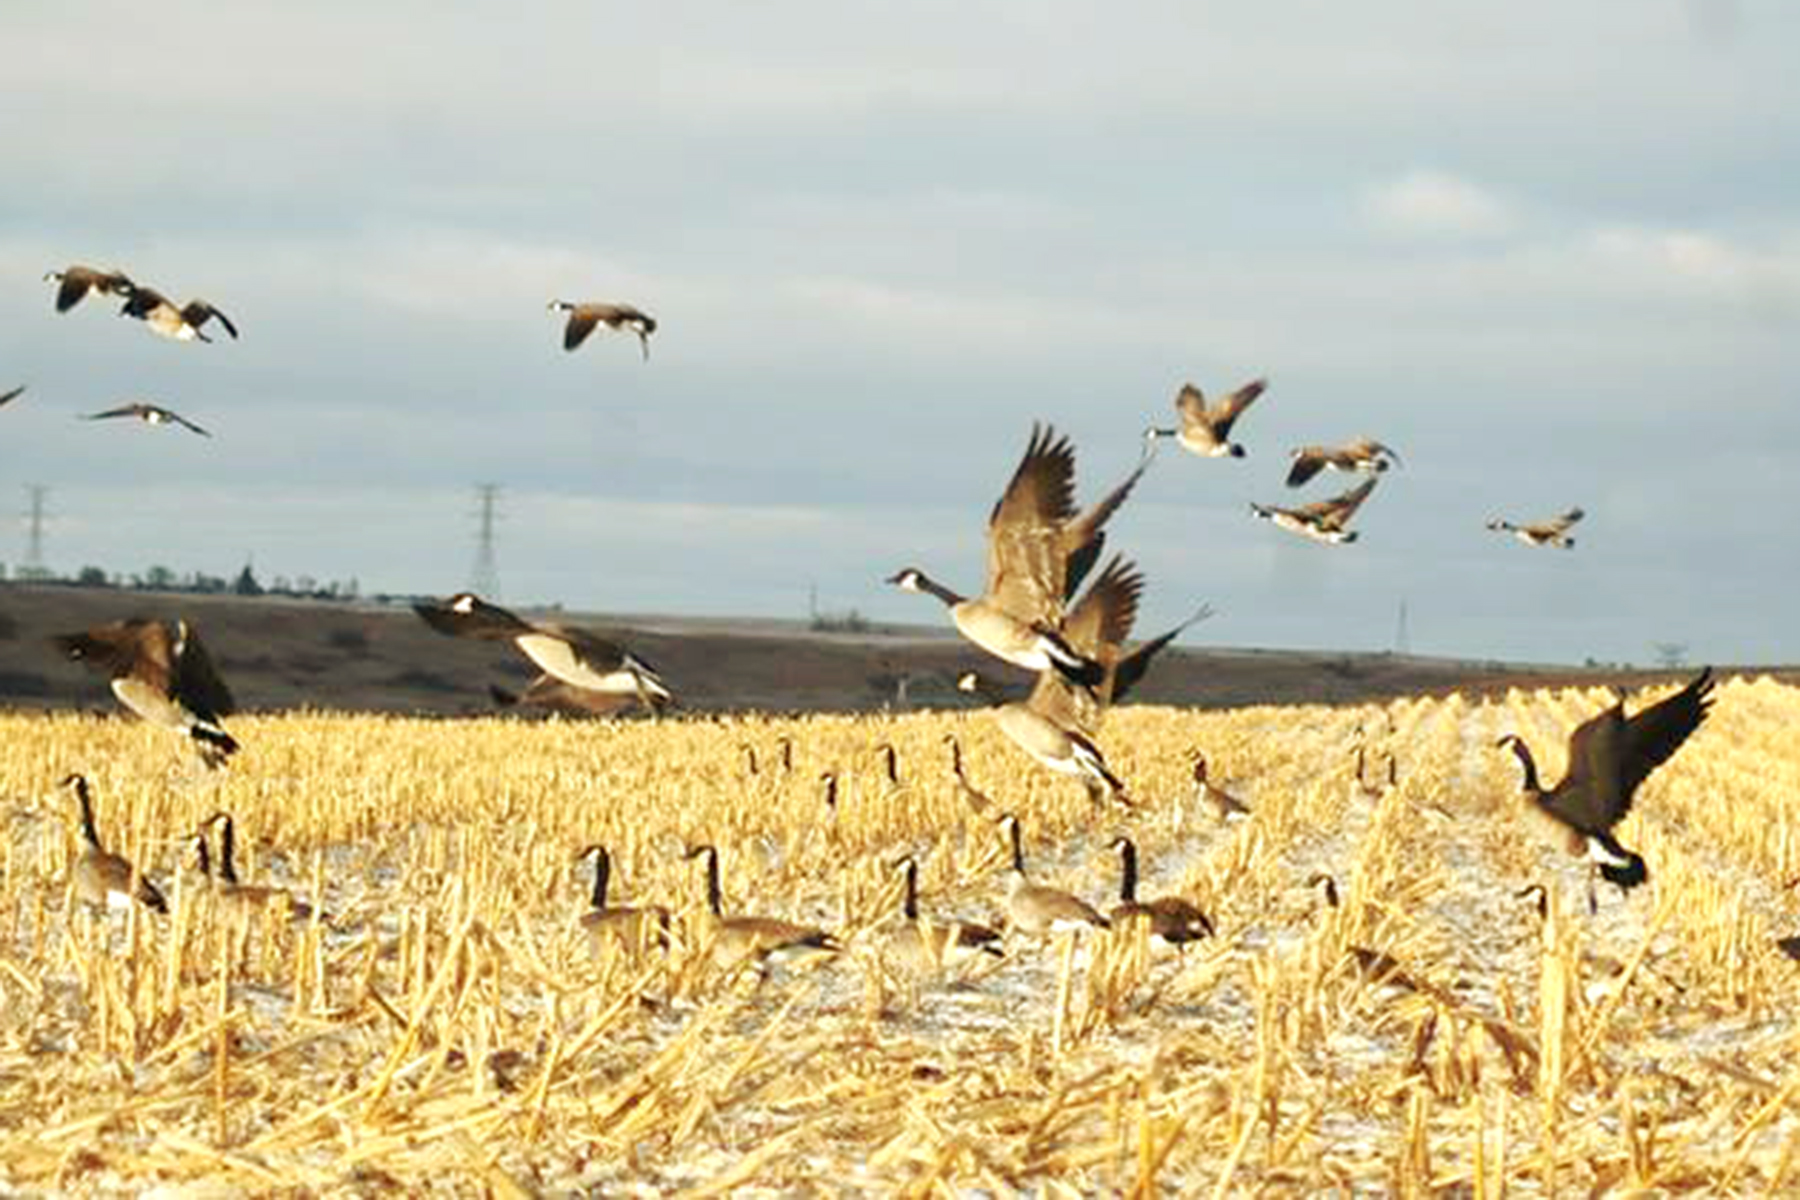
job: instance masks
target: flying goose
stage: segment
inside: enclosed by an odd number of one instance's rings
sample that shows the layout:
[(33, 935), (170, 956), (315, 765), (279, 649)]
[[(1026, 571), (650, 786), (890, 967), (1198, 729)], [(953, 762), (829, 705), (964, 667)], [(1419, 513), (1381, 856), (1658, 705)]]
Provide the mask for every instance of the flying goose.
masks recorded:
[(1047, 769), (1080, 779), (1096, 802), (1111, 794), (1127, 804), (1125, 786), (1109, 769), (1099, 748), (1089, 737), (1059, 722), (1030, 701), (1009, 701), (972, 670), (963, 674), (957, 681), (958, 689), (978, 696), (989, 705), (999, 728), (1014, 744)]
[(1336, 544), (1351, 543), (1358, 539), (1358, 532), (1345, 527), (1375, 487), (1379, 476), (1370, 478), (1356, 488), (1332, 498), (1296, 508), (1290, 508), (1252, 503), (1250, 507), (1255, 516), (1271, 520), (1279, 527), (1321, 541)]
[(0, 407), (4, 407), (23, 393), (26, 389), (26, 385), (22, 385), (0, 394)]
[(910, 856), (905, 856), (892, 865), (904, 877), (903, 910), (904, 923), (892, 933), (888, 945), (898, 959), (912, 971), (922, 974), (933, 972), (943, 966), (954, 966), (981, 956), (1004, 957), (1000, 933), (981, 923), (954, 921), (943, 923), (921, 920), (917, 897), (917, 862)]
[(653, 944), (666, 949), (669, 944), (671, 918), (667, 909), (656, 905), (640, 906), (608, 905), (608, 888), (611, 872), (611, 858), (606, 846), (591, 843), (577, 855), (578, 861), (594, 858), (594, 876), (589, 909), (580, 916), (580, 924), (596, 944), (610, 938), (630, 949)]
[(143, 320), (153, 332), (173, 340), (212, 342), (202, 328), (211, 320), (217, 319), (234, 341), (238, 338), (238, 331), (227, 316), (205, 300), (193, 299), (180, 307), (153, 288), (132, 286), (120, 314)]
[(1537, 809), (1566, 831), (1569, 850), (1596, 863), (1602, 876), (1625, 891), (1642, 883), (1649, 877), (1643, 857), (1617, 842), (1610, 830), (1629, 813), (1635, 790), (1657, 767), (1670, 758), (1703, 721), (1711, 704), (1712, 675), (1708, 667), (1678, 692), (1626, 718), (1622, 700), (1579, 725), (1568, 738), (1567, 770), (1561, 782), (1547, 790), (1541, 786), (1531, 751), (1517, 734), (1503, 735), (1495, 745), (1510, 746), (1524, 769), (1524, 792)]
[(958, 630), (973, 643), (1001, 659), (1033, 671), (1055, 670), (1080, 684), (1098, 683), (1102, 669), (1071, 649), (1059, 629), (1064, 608), (1099, 555), (1104, 542), (1103, 525), (1125, 500), (1148, 464), (1145, 458), (1123, 482), (1086, 511), (1077, 515), (1074, 502), (1074, 448), (1050, 426), (1034, 426), (1027, 449), (988, 519), (987, 577), (982, 595), (965, 598), (914, 567), (905, 568), (885, 580), (903, 589), (931, 595), (946, 605)]
[[(214, 813), (198, 827), (196, 834), (198, 863), (201, 874), (211, 879), (215, 894), (224, 902), (236, 908), (247, 911), (274, 908), (286, 913), (292, 920), (305, 921), (312, 917), (312, 908), (285, 889), (272, 886), (245, 885), (240, 881), (235, 866), (235, 825), (231, 814), (222, 810)], [(220, 853), (215, 876), (208, 842), (209, 830), (215, 824), (220, 824)]]
[(1121, 900), (1109, 915), (1115, 928), (1136, 920), (1147, 920), (1152, 940), (1178, 949), (1188, 942), (1215, 935), (1211, 920), (1195, 905), (1181, 897), (1167, 896), (1141, 902), (1136, 899), (1138, 860), (1135, 844), (1130, 837), (1122, 836), (1111, 841), (1109, 848), (1117, 850), (1121, 857)]
[(581, 689), (612, 695), (634, 695), (653, 714), (675, 699), (653, 668), (619, 644), (578, 629), (527, 622), (507, 610), (464, 591), (444, 602), (414, 603), (414, 610), (426, 624), (442, 635), (511, 642), (548, 676)]
[(1009, 924), (1032, 937), (1089, 927), (1108, 928), (1111, 923), (1090, 905), (1068, 892), (1030, 882), (1025, 873), (1020, 820), (1015, 814), (1005, 813), (998, 819), (1010, 841), (1012, 859), (1007, 904)]
[(549, 311), (564, 311), (569, 314), (564, 331), (564, 349), (571, 352), (583, 343), (599, 324), (605, 324), (610, 330), (633, 332), (640, 341), (643, 357), (647, 362), (649, 337), (657, 329), (657, 322), (649, 315), (629, 304), (597, 302), (576, 303), (563, 300), (551, 300), (548, 306)]
[(839, 952), (843, 947), (833, 936), (817, 928), (775, 918), (751, 916), (723, 916), (717, 849), (709, 844), (702, 844), (688, 850), (686, 856), (689, 860), (704, 856), (706, 860), (708, 915), (716, 944), (737, 960), (752, 958), (763, 964)]
[(126, 417), (136, 418), (150, 425), (173, 424), (183, 427), (200, 436), (211, 437), (209, 432), (171, 410), (147, 403), (133, 402), (103, 411), (83, 415), (82, 420), (97, 420)]
[(1488, 521), (1486, 528), (1492, 531), (1509, 532), (1525, 543), (1535, 546), (1550, 546), (1567, 549), (1573, 548), (1576, 539), (1567, 536), (1568, 530), (1586, 515), (1581, 507), (1574, 507), (1555, 517), (1539, 522), (1520, 525), (1503, 518), (1495, 518)]
[(1175, 438), (1184, 449), (1203, 457), (1244, 457), (1246, 452), (1243, 446), (1230, 440), (1230, 432), (1235, 422), (1266, 389), (1268, 381), (1260, 378), (1246, 384), (1209, 406), (1202, 391), (1191, 382), (1183, 385), (1174, 401), (1179, 420), (1179, 428), (1149, 427), (1144, 434), (1147, 444), (1153, 448), (1159, 438)]
[(171, 624), (155, 619), (133, 618), (105, 623), (83, 632), (53, 636), (52, 644), (67, 657), (109, 675), (112, 692), (126, 707), (147, 721), (190, 738), (207, 767), (220, 768), (240, 746), (222, 727), (219, 720), (234, 710), (233, 696), (214, 668), (201, 640), (184, 619)]
[(136, 286), (122, 271), (104, 271), (77, 264), (58, 271), (47, 272), (42, 279), (46, 281), (58, 281), (60, 285), (54, 301), (57, 312), (67, 312), (80, 302), (92, 291), (104, 295), (131, 296)]
[(1387, 471), (1391, 465), (1399, 465), (1401, 461), (1396, 451), (1380, 442), (1365, 437), (1337, 446), (1307, 446), (1291, 450), (1292, 465), (1286, 478), (1286, 485), (1292, 488), (1301, 487), (1325, 468), (1348, 473), (1376, 474)]
[(1193, 753), (1193, 775), (1197, 800), (1204, 806), (1212, 810), (1221, 824), (1248, 817), (1252, 811), (1245, 802), (1209, 781), (1207, 758), (1196, 749)]
[(128, 907), (133, 898), (159, 914), (168, 912), (167, 902), (147, 876), (137, 871), (127, 859), (103, 848), (95, 824), (88, 781), (80, 773), (72, 773), (61, 781), (60, 786), (72, 789), (78, 803), (81, 832), (84, 846), (71, 872), (76, 895), (84, 902), (95, 907)]

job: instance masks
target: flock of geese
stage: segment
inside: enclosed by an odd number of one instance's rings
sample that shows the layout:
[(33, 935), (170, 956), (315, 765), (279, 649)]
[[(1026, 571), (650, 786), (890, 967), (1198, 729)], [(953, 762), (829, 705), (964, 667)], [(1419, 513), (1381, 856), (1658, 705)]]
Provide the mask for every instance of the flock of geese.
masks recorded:
[[(1245, 458), (1233, 430), (1268, 387), (1258, 378), (1212, 402), (1190, 383), (1175, 398), (1176, 425), (1145, 429), (1143, 456), (1128, 476), (1084, 510), (1075, 503), (1075, 447), (1050, 425), (1033, 426), (1024, 454), (987, 518), (985, 574), (980, 592), (963, 595), (915, 566), (903, 567), (886, 582), (941, 602), (958, 633), (986, 654), (1036, 675), (1028, 694), (1013, 697), (976, 671), (963, 674), (957, 686), (984, 699), (1004, 737), (1043, 769), (1080, 781), (1096, 806), (1135, 807), (1126, 784), (1108, 765), (1097, 739), (1106, 710), (1137, 686), (1160, 651), (1212, 609), (1206, 606), (1155, 638), (1128, 648), (1146, 582), (1136, 563), (1117, 554), (1102, 562), (1107, 522), (1127, 500), (1166, 438), (1201, 458)], [(1711, 673), (1704, 671), (1677, 694), (1626, 717), (1623, 698), (1572, 732), (1564, 780), (1549, 789), (1540, 784), (1530, 747), (1515, 734), (1500, 739), (1520, 760), (1530, 806), (1609, 881), (1628, 890), (1649, 877), (1644, 860), (1612, 836), (1639, 785), (1703, 722), (1710, 702)], [(208, 768), (223, 768), (240, 747), (221, 722), (234, 711), (234, 699), (189, 623), (131, 618), (52, 638), (59, 653), (106, 675), (117, 699), (140, 718), (184, 737)], [(617, 642), (577, 628), (529, 621), (468, 592), (414, 606), (419, 619), (443, 635), (508, 643), (541, 669), (525, 698), (561, 689), (658, 714), (676, 702), (673, 690), (643, 658)], [(999, 819), (1012, 853), (1007, 922), (1033, 936), (1143, 919), (1158, 942), (1179, 946), (1213, 932), (1206, 914), (1179, 897), (1137, 900), (1137, 847), (1120, 836), (1121, 896), (1109, 917), (1072, 894), (1031, 882), (1026, 874), (1022, 823), (1010, 812)], [(1350, 522), (1400, 455), (1384, 443), (1363, 436), (1340, 446), (1314, 445), (1292, 450), (1286, 485), (1301, 488), (1326, 470), (1366, 478), (1344, 493), (1300, 507), (1251, 504), (1253, 514), (1289, 531), (1332, 545), (1357, 541)], [(235, 341), (237, 325), (205, 299), (176, 303), (120, 272), (73, 265), (45, 276), (57, 284), (55, 309), (66, 313), (91, 295), (122, 299), (121, 313), (174, 340), (207, 342), (214, 321)], [(687, 856), (705, 861), (708, 910), (718, 941), (761, 963), (842, 949), (828, 932), (775, 919), (725, 915), (715, 847), (699, 844)], [(94, 904), (138, 902), (162, 912), (167, 904), (148, 878), (101, 845), (86, 779), (74, 774), (65, 781), (77, 804), (84, 851), (73, 873), (76, 894)], [(917, 862), (896, 862), (915, 955), (934, 961), (1000, 953), (998, 932), (971, 921), (929, 924), (918, 919)], [(668, 940), (669, 912), (610, 903), (611, 860), (605, 846), (590, 846), (595, 879), (586, 925), (643, 943)], [(656, 320), (630, 304), (552, 300), (550, 310), (567, 314), (563, 346), (572, 352), (600, 327), (636, 336), (646, 360)], [(218, 812), (196, 832), (198, 862), (223, 892), (260, 905), (274, 902), (277, 889), (248, 889), (235, 878), (232, 818)], [(1548, 520), (1520, 525), (1497, 517), (1487, 526), (1535, 545), (1569, 549), (1580, 507)], [(135, 402), (88, 415), (86, 419), (134, 418), (211, 437), (207, 430), (158, 405)], [(1247, 816), (1247, 806), (1209, 781), (1205, 756), (1194, 756), (1196, 794), (1224, 821)], [(952, 740), (955, 780), (970, 793), (959, 746)], [(216, 861), (208, 837), (214, 824), (222, 828)], [(307, 908), (283, 893), (281, 902), (297, 915)], [(6, 405), (24, 389), (0, 395)]]

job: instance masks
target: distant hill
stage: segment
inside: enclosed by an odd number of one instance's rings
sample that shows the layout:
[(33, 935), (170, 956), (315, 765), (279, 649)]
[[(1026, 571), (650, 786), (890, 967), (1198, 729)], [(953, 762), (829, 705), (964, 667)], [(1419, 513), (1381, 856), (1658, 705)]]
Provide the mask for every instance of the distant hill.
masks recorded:
[[(0, 707), (111, 708), (104, 681), (57, 656), (47, 643), (48, 636), (127, 616), (187, 617), (199, 630), (243, 708), (257, 710), (299, 708), (450, 715), (493, 711), (489, 685), (520, 692), (536, 674), (530, 663), (507, 646), (440, 637), (424, 626), (406, 606), (0, 584)], [(1024, 683), (1027, 677), (977, 652), (945, 628), (912, 627), (847, 634), (813, 632), (803, 621), (557, 613), (550, 618), (621, 638), (665, 676), (690, 710), (866, 711), (894, 705), (902, 690), (911, 706), (961, 707), (970, 701), (951, 687), (956, 674), (973, 666)], [(1477, 693), (1562, 682), (1634, 684), (1671, 677), (1671, 672), (1590, 670), (1384, 654), (1172, 647), (1161, 656), (1134, 700), (1211, 708), (1261, 703), (1342, 703), (1456, 689)], [(1769, 672), (1800, 680), (1800, 670), (1786, 667)]]

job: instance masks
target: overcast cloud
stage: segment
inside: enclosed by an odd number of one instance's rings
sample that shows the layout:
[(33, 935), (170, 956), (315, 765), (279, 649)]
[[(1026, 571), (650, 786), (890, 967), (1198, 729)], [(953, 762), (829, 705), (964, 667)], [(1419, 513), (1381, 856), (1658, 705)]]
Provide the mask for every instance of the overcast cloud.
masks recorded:
[[(49, 565), (195, 569), (359, 579), (364, 590), (452, 592), (470, 578), (477, 480), (506, 488), (498, 558), (505, 599), (611, 611), (803, 616), (812, 584), (827, 606), (923, 623), (941, 614), (878, 581), (909, 562), (971, 590), (980, 583), (982, 519), (1038, 418), (1077, 440), (1084, 495), (1122, 476), (1184, 379), (1216, 391), (1266, 373), (1272, 388), (1238, 428), (1249, 459), (1207, 463), (1166, 449), (1112, 529), (1150, 578), (1145, 633), (1209, 601), (1223, 613), (1190, 641), (1385, 649), (1405, 600), (1413, 650), (1540, 660), (1649, 659), (1652, 641), (1686, 641), (1696, 661), (1800, 660), (1794, 450), (1800, 447), (1800, 10), (1778, 0), (1611, 0), (1582, 5), (1379, 3), (548, 5), (228, 5), (170, 2), (0, 8), (0, 131), (10, 175), (0, 199), (0, 386), (31, 389), (0, 415), (0, 512), (22, 508), (26, 483), (50, 485)], [(1290, 502), (1282, 481), (1289, 447), (1366, 433), (1405, 456), (1358, 517), (1364, 540), (1342, 549), (1304, 543), (1248, 516), (1248, 500)], [(39, 276), (73, 261), (121, 267), (177, 296), (204, 295), (240, 324), (241, 342), (178, 346), (92, 302), (59, 317)], [(662, 322), (647, 365), (629, 338), (600, 338), (564, 355), (550, 297), (631, 299)], [(1577, 503), (1589, 510), (1574, 553), (1534, 551), (1481, 529), (1489, 515), (1536, 518)], [(135, 397), (177, 408), (217, 437), (71, 418)], [(23, 528), (11, 523), (0, 561), (23, 557)]]

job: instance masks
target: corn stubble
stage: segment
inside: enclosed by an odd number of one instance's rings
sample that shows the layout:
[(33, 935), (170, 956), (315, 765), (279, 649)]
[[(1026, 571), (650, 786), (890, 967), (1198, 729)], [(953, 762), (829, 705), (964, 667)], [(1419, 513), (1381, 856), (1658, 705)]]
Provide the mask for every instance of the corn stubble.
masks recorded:
[[(1760, 680), (1725, 683), (1710, 723), (1644, 787), (1624, 832), (1653, 865), (1652, 885), (1587, 912), (1585, 866), (1538, 841), (1517, 813), (1517, 768), (1492, 740), (1514, 730), (1542, 748), (1553, 777), (1567, 730), (1608, 701), (1600, 689), (1398, 701), (1384, 708), (1121, 709), (1104, 744), (1141, 811), (1096, 814), (1080, 788), (1027, 768), (987, 721), (962, 714), (604, 724), (417, 721), (311, 713), (238, 719), (245, 754), (228, 776), (190, 772), (151, 729), (95, 718), (0, 716), (0, 1182), (28, 1189), (96, 1191), (206, 1178), (245, 1188), (380, 1188), (516, 1195), (579, 1187), (644, 1192), (816, 1186), (915, 1193), (1065, 1184), (1082, 1192), (1373, 1189), (1497, 1196), (1607, 1187), (1769, 1192), (1800, 1186), (1800, 1031), (1791, 1001), (1800, 972), (1772, 943), (1800, 923), (1794, 796), (1800, 795), (1800, 690)], [(1176, 952), (1154, 948), (1138, 921), (1105, 935), (1007, 939), (1008, 953), (922, 974), (883, 949), (901, 921), (894, 859), (916, 856), (923, 918), (1000, 921), (1007, 863), (993, 814), (1011, 810), (1030, 828), (1032, 875), (1110, 910), (1119, 884), (1110, 838), (1129, 832), (1145, 855), (1145, 893), (1185, 895), (1210, 913), (1219, 935)], [(65, 886), (78, 842), (55, 781), (77, 768), (89, 774), (105, 839), (166, 885), (171, 914), (88, 912)], [(846, 946), (835, 958), (768, 966), (728, 958), (708, 939), (703, 874), (683, 851), (704, 840), (720, 847), (725, 909), (824, 926)], [(320, 916), (224, 911), (187, 860), (189, 831), (221, 807), (236, 815), (242, 878), (286, 887)], [(574, 855), (594, 841), (611, 848), (615, 903), (665, 905), (675, 914), (669, 948), (590, 938), (579, 923), (590, 881)], [(1254, 812), (1226, 826), (1193, 797), (1190, 749)], [(1367, 786), (1355, 776), (1356, 747), (1399, 760), (1398, 784)], [(948, 771), (946, 731), (993, 810), (976, 815)], [(1547, 885), (1543, 917), (1519, 889)], [(897, 747), (898, 784), (876, 748)]]

